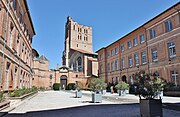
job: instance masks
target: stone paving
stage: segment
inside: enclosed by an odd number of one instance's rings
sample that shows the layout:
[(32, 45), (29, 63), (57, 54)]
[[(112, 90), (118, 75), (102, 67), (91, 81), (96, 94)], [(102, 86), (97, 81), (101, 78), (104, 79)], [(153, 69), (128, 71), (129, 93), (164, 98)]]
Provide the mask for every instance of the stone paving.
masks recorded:
[[(19, 105), (13, 110), (4, 116), (7, 117), (15, 117), (19, 116), (26, 117), (51, 117), (49, 116), (56, 117), (101, 117), (99, 116), (108, 117), (139, 117), (140, 115), (139, 110), (138, 97), (135, 97), (132, 95), (125, 96), (120, 98), (115, 94), (107, 94), (103, 96), (103, 100), (102, 103), (91, 103), (91, 99), (90, 92), (87, 92), (83, 91), (83, 97), (81, 98), (74, 98), (75, 94), (73, 92), (57, 91), (47, 91), (43, 92), (40, 92), (34, 97), (26, 101), (25, 101)], [(180, 111), (169, 110), (167, 109), (163, 109), (163, 113), (164, 117), (179, 117), (180, 115)], [(175, 100), (178, 102), (179, 97)], [(117, 100), (119, 101), (114, 101)], [(127, 101), (130, 100), (129, 102)]]

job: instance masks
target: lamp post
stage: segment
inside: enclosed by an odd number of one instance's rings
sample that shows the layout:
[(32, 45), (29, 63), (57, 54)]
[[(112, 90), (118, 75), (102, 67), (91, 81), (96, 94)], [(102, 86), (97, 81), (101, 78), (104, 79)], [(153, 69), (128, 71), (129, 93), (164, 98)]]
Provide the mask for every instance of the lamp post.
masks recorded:
[(122, 78), (121, 79), (122, 76), (122, 69), (120, 69), (120, 77), (119, 82)]

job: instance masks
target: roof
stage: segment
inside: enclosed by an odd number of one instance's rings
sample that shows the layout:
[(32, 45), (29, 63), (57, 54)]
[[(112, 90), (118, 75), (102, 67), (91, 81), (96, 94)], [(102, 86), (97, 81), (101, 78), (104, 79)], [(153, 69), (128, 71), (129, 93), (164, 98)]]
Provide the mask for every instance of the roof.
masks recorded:
[(27, 1), (28, 0), (24, 0), (25, 4), (25, 8), (26, 8), (29, 19), (31, 24), (34, 35), (36, 34), (35, 31), (31, 17), (28, 6)]
[(72, 50), (80, 52), (86, 54), (97, 55), (96, 53), (85, 51), (87, 50), (77, 49), (72, 49)]
[[(175, 5), (176, 6), (180, 4), (180, 2), (177, 2), (176, 4), (167, 9), (163, 12), (151, 19), (142, 25), (135, 29), (129, 33), (120, 38), (114, 42), (105, 47), (102, 48), (96, 51), (96, 53), (101, 50), (104, 49), (105, 49), (110, 46), (117, 42), (121, 39), (129, 35), (134, 32), (143, 27), (149, 23), (163, 14), (173, 8), (175, 9)], [(177, 9), (176, 8), (176, 10), (177, 10)], [(179, 10), (180, 10), (180, 9), (179, 8)]]
[(39, 60), (48, 61), (48, 59), (43, 55), (42, 54), (39, 58)]

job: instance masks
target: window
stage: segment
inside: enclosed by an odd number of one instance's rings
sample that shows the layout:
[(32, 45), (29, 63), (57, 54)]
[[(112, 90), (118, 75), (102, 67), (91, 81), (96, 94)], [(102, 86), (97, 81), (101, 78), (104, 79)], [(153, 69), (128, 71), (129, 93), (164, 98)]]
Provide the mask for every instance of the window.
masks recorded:
[(121, 60), (121, 63), (122, 61), (121, 66), (123, 68), (125, 68), (125, 62), (123, 57)]
[(26, 31), (26, 24), (24, 22), (24, 31)]
[(142, 54), (142, 64), (146, 64), (146, 51), (143, 51)]
[(124, 44), (122, 44), (121, 47), (121, 51), (124, 52)]
[(130, 83), (133, 84), (134, 84), (133, 78), (132, 74), (130, 77), (129, 75)]
[(74, 28), (73, 26), (74, 30), (76, 29), (74, 24)]
[(153, 62), (158, 61), (157, 49), (155, 48), (154, 48), (150, 51), (152, 51), (152, 60)]
[(116, 77), (116, 81), (115, 81), (117, 85), (118, 83), (118, 77)]
[(78, 43), (77, 46), (78, 48)]
[(100, 65), (100, 73), (102, 73), (103, 69), (103, 65), (101, 63)]
[(109, 62), (107, 67), (109, 68), (107, 68), (109, 73), (110, 71), (110, 64)]
[(79, 72), (83, 71), (82, 70), (82, 59), (83, 58), (79, 57), (77, 59), (78, 66), (77, 67)]
[(174, 70), (175, 71), (171, 71), (171, 74), (172, 82), (177, 86), (178, 81), (179, 83), (178, 72)]
[(169, 20), (165, 22), (165, 28), (166, 32), (168, 32), (172, 30), (172, 22)]
[(119, 50), (117, 46), (115, 49), (115, 54), (118, 54), (119, 52)]
[(114, 71), (114, 62), (111, 62), (111, 71)]
[(102, 60), (102, 54), (100, 54), (100, 60)]
[(150, 29), (149, 31), (150, 35), (150, 39), (152, 39), (156, 37), (156, 33), (154, 29)]
[(131, 41), (128, 41), (127, 43), (129, 50), (131, 47)]
[(143, 43), (145, 41), (144, 36), (144, 34), (141, 34), (140, 37), (140, 43)]
[(114, 50), (115, 49), (111, 50), (111, 56), (114, 56)]
[(136, 38), (135, 37), (133, 41), (134, 45), (134, 46), (138, 45), (138, 39)]
[(138, 66), (139, 64), (139, 54), (137, 53), (134, 54), (135, 65)]
[(108, 59), (110, 56), (110, 52), (108, 52)]
[(22, 13), (19, 13), (19, 22), (22, 23)]
[(13, 2), (12, 6), (13, 4), (13, 10), (16, 10), (16, 0), (11, 1)]
[(176, 55), (175, 44), (173, 42), (169, 42), (168, 44), (169, 58), (173, 58), (177, 56)]
[(133, 66), (133, 62), (132, 57), (128, 57), (129, 61), (129, 67), (131, 68)]
[(118, 60), (116, 60), (115, 63), (115, 70), (118, 70)]

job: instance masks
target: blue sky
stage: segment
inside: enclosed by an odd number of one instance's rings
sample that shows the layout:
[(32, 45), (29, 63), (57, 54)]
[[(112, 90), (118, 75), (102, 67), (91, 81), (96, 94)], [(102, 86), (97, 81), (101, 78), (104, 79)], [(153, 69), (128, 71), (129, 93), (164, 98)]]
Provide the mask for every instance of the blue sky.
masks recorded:
[(94, 52), (101, 48), (110, 44), (118, 39), (123, 36), (127, 34), (146, 22), (178, 2), (178, 0), (27, 0), (36, 33), (34, 37), (32, 46), (38, 51), (40, 55), (45, 55), (50, 62), (50, 68), (55, 68), (57, 64), (61, 65), (62, 57), (62, 53), (64, 49), (65, 31), (65, 25), (67, 16), (71, 16), (73, 20), (77, 21), (78, 23), (83, 24), (88, 26), (92, 26), (93, 30), (93, 48)]

